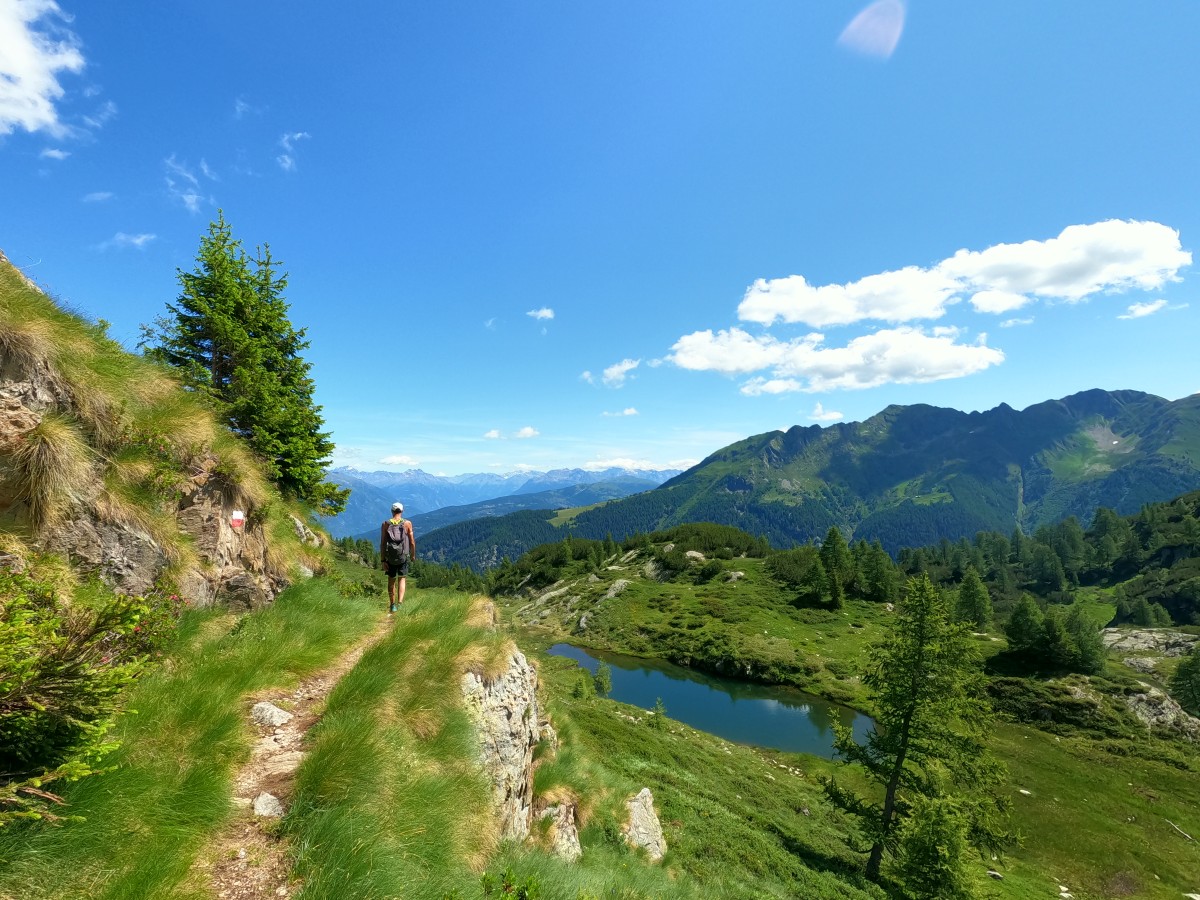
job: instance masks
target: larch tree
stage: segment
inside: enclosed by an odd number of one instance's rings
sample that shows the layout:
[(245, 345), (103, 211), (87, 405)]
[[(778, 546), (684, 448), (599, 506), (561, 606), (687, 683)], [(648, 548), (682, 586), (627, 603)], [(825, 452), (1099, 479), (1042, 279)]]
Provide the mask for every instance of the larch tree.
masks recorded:
[(859, 764), (879, 789), (861, 797), (832, 778), (824, 780), (826, 792), (834, 803), (857, 817), (869, 842), (866, 876), (878, 882), (885, 853), (895, 853), (900, 844), (901, 824), (926, 798), (953, 799), (965, 822), (967, 845), (997, 852), (1012, 839), (1007, 827), (1007, 805), (997, 791), (1006, 773), (987, 750), (986, 737), (993, 719), (985, 695), (979, 657), (964, 626), (952, 621), (946, 600), (926, 575), (912, 581), (898, 606), (894, 629), (870, 650), (870, 664), (864, 678), (877, 711), (875, 727), (861, 746), (847, 727), (835, 726), (837, 751), (845, 762)]
[(993, 616), (993, 609), (990, 596), (977, 571), (973, 565), (968, 565), (958, 591), (956, 612), (958, 621), (966, 623), (981, 631), (986, 630), (991, 624)]
[(1193, 715), (1200, 715), (1200, 645), (1195, 645), (1188, 655), (1181, 660), (1170, 681), (1170, 692), (1183, 708)]
[(178, 271), (180, 294), (153, 327), (144, 327), (142, 344), (147, 354), (178, 369), (186, 386), (208, 397), (232, 431), (245, 439), (267, 467), (268, 473), (284, 494), (307, 503), (324, 515), (343, 511), (349, 492), (325, 481), (325, 472), (335, 445), (325, 430), (320, 406), (314, 404), (310, 363), (300, 354), (309, 347), (304, 331), (291, 325), (284, 293), (288, 276), (280, 273), (267, 245), (260, 246), (251, 261), (220, 211), (201, 240), (194, 272)]

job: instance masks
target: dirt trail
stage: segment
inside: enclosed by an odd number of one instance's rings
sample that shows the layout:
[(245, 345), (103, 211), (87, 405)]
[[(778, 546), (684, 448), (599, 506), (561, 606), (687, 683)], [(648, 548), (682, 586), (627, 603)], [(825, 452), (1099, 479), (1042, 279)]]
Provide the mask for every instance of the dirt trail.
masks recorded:
[[(198, 856), (192, 872), (196, 880), (207, 886), (211, 896), (220, 900), (261, 900), (290, 897), (300, 886), (290, 880), (291, 867), (285, 844), (271, 833), (279, 818), (255, 815), (255, 799), (266, 793), (274, 796), (287, 808), (290, 804), (295, 773), (305, 755), (302, 746), (307, 731), (319, 720), (326, 700), (335, 685), (358, 663), (364, 653), (390, 630), (390, 620), (384, 622), (329, 667), (303, 680), (294, 691), (268, 691), (247, 699), (244, 711), (250, 727), (259, 735), (250, 759), (236, 775), (233, 802), (240, 809), (222, 833), (214, 837)], [(256, 724), (250, 717), (251, 708), (260, 701), (268, 701), (292, 714), (292, 719), (275, 727)]]

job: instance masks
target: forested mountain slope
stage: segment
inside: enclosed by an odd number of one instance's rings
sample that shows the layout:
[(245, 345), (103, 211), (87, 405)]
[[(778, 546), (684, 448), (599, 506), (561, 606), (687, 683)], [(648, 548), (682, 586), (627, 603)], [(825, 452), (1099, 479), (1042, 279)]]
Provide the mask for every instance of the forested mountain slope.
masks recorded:
[[(923, 405), (892, 406), (863, 422), (794, 428), (753, 436), (718, 451), (693, 468), (649, 492), (581, 512), (570, 523), (575, 533), (583, 537), (623, 536), (689, 522), (705, 521), (735, 525), (783, 547), (817, 538), (835, 524), (858, 539), (879, 540), (889, 551), (996, 530), (1006, 533), (1019, 526), (1028, 532), (1074, 514), (1086, 522), (1101, 505), (1129, 515), (1148, 502), (1162, 501), (1200, 487), (1200, 394), (1174, 401), (1139, 392), (1091, 390), (1017, 411), (1007, 405), (972, 413)], [(510, 527), (499, 518), (488, 535), (475, 528), (472, 541), (453, 531), (430, 536), (424, 548), (449, 560), (477, 565), (495, 555)]]

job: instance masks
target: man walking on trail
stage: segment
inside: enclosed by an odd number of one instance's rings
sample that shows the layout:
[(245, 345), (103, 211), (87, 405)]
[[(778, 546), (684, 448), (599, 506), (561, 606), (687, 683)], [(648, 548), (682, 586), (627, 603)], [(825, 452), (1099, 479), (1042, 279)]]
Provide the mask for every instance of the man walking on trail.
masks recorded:
[(415, 555), (415, 540), (411, 523), (403, 518), (403, 504), (395, 501), (392, 505), (392, 517), (381, 524), (380, 553), (381, 564), (388, 576), (389, 615), (394, 615), (397, 606), (403, 603), (407, 576), (411, 560)]

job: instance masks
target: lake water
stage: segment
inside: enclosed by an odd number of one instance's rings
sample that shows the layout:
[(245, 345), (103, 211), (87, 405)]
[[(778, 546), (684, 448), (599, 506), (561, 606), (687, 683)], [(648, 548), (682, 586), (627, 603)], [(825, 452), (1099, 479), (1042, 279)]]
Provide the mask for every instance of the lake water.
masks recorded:
[(811, 754), (828, 758), (834, 757), (832, 723), (838, 722), (851, 727), (860, 743), (872, 726), (872, 719), (855, 711), (791, 688), (766, 686), (716, 677), (661, 661), (583, 649), (560, 643), (549, 648), (552, 655), (570, 658), (594, 673), (602, 660), (612, 669), (612, 699), (651, 710), (660, 697), (670, 718), (737, 743)]

